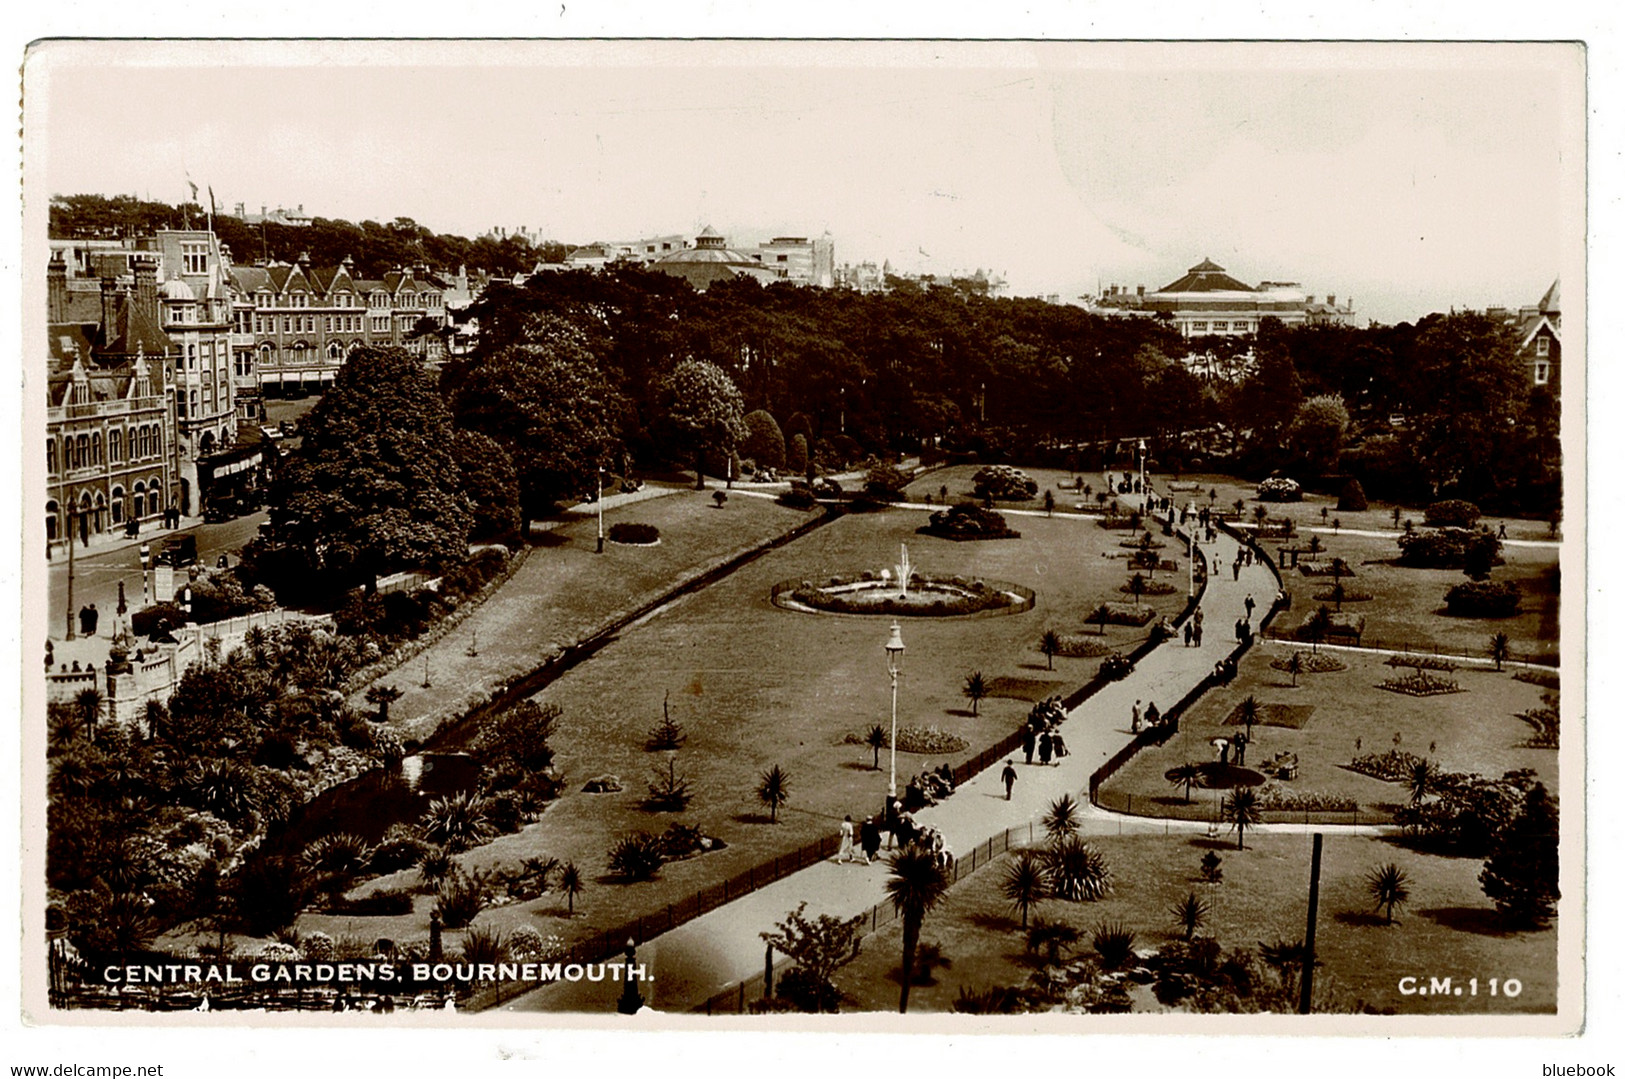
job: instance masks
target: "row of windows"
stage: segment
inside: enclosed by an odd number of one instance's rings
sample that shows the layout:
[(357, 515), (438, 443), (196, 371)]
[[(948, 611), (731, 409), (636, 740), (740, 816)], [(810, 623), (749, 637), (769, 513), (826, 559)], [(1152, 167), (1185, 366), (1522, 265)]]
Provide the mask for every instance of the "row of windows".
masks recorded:
[[(343, 332), (360, 332), (363, 328), (363, 315), (324, 316), (319, 319), (315, 316), (286, 316), (281, 316), (281, 333), (314, 333), (320, 324), (326, 333)], [(253, 317), (252, 332), (256, 334), (277, 333), (277, 315), (261, 317), (257, 315)], [(373, 329), (387, 329), (388, 318), (372, 318)]]
[(1253, 328), (1252, 323), (1245, 321), (1191, 321), (1190, 326), (1190, 332), (1197, 333), (1251, 332)]
[[(304, 308), (323, 305), (310, 303), (313, 298), (310, 294), (300, 291), (291, 292), (278, 303), (276, 295), (266, 290), (261, 290), (254, 295), (254, 307), (259, 308)], [(431, 292), (401, 294), (398, 306), (414, 308), (420, 307), (433, 309), (442, 307), (442, 295)], [(375, 291), (368, 294), (366, 306), (377, 309), (394, 306), (391, 294), (383, 291)], [(350, 292), (339, 292), (330, 297), (331, 302), (325, 305), (339, 308), (356, 307), (355, 298)]]
[[(59, 455), (67, 469), (95, 466), (103, 464), (103, 441), (100, 431), (62, 437), (59, 452), (58, 439), (54, 437), (47, 439), (47, 467), (50, 472), (57, 472)], [(128, 429), (129, 459), (137, 460), (158, 456), (162, 449), (161, 427), (157, 424), (149, 424)], [(111, 463), (125, 460), (125, 430), (116, 428), (107, 433), (106, 456)]]
[[(318, 352), (303, 342), (296, 343), (280, 351), (290, 364), (296, 365), (313, 361), (311, 354)], [(356, 339), (346, 346), (337, 341), (329, 342), (321, 353), (329, 361), (337, 363), (364, 343)], [(279, 350), (272, 343), (264, 343), (258, 348), (261, 366), (275, 365), (278, 361)], [(253, 368), (250, 363), (247, 370), (239, 370), (239, 374), (247, 374)]]
[[(93, 529), (101, 529), (99, 514), (110, 510), (111, 524), (115, 526), (124, 523), (126, 511), (136, 519), (161, 512), (163, 507), (160, 482), (154, 478), (149, 485), (146, 481), (136, 481), (127, 500), (125, 489), (117, 485), (112, 488), (112, 499), (110, 508), (105, 497), (98, 492), (93, 502), (88, 492), (81, 495), (77, 512), (79, 516), (90, 518)], [(52, 541), (59, 537), (59, 522), (60, 506), (54, 499), (46, 503), (47, 538)]]

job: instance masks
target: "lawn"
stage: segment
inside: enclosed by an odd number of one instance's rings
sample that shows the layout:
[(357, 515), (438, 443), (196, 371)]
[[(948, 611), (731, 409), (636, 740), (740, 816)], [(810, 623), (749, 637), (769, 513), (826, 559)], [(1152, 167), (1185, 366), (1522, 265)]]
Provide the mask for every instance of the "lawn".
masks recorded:
[[(1339, 519), (1343, 529), (1398, 531), (1393, 516), (1394, 503), (1370, 500), (1366, 511), (1341, 511), (1337, 510), (1338, 496), (1306, 491), (1301, 502), (1258, 502), (1256, 485), (1227, 475), (1200, 473), (1183, 474), (1176, 480), (1170, 473), (1152, 475), (1153, 486), (1166, 491), (1169, 483), (1198, 485), (1198, 491), (1175, 491), (1179, 504), (1195, 497), (1198, 508), (1209, 504), (1208, 491), (1217, 491), (1217, 498), (1210, 503), (1228, 514), (1233, 514), (1235, 500), (1239, 498), (1246, 501), (1242, 519), (1251, 523), (1255, 506), (1262, 504), (1268, 508), (1272, 517), (1292, 516), (1301, 533), (1308, 528), (1330, 532), (1332, 519)], [(1505, 523), (1509, 540), (1550, 541), (1561, 538), (1561, 529), (1555, 538), (1547, 521), (1485, 515), (1480, 521), (1494, 529)], [(1417, 529), (1423, 528), (1426, 506), (1400, 506), (1400, 521), (1411, 519)]]
[[(891, 566), (904, 542), (922, 573), (980, 576), (1028, 585), (1038, 594), (1033, 610), (1005, 616), (904, 620), (905, 652), (898, 725), (934, 726), (965, 739), (967, 749), (947, 756), (899, 755), (899, 786), (921, 769), (966, 760), (1019, 725), (1031, 706), (1025, 699), (991, 698), (975, 714), (959, 690), (968, 671), (1046, 682), (1062, 694), (1092, 678), (1101, 660), (1057, 657), (1052, 671), (1037, 645), (1045, 628), (1081, 632), (1083, 616), (1127, 578), (1116, 534), (1079, 520), (1024, 518), (1022, 540), (961, 544), (916, 535), (923, 513), (901, 510), (848, 516), (806, 535), (633, 625), (539, 695), (563, 709), (553, 744), (567, 791), (536, 823), (465, 855), (467, 865), (483, 867), (544, 854), (577, 863), (589, 881), (573, 923), (557, 919), (563, 903), (553, 896), (488, 912), (478, 922), (505, 926), (534, 921), (573, 940), (680, 902), (705, 887), (835, 831), (843, 815), (873, 812), (882, 805), (888, 776), (871, 768), (872, 750), (842, 740), (889, 721), (889, 684), (884, 649), (888, 618), (789, 612), (770, 603), (771, 586), (786, 579), (819, 579)], [(607, 848), (616, 837), (637, 830), (661, 831), (677, 819), (727, 843), (726, 848), (666, 867), (656, 881), (622, 885), (607, 880)], [(667, 756), (643, 749), (669, 692), (672, 716), (689, 735), (674, 764), (697, 795), (685, 814), (650, 813), (640, 807), (653, 769), (667, 767)], [(790, 800), (773, 825), (754, 795), (759, 773), (777, 763), (790, 774)], [(1144, 630), (1108, 626), (1104, 639), (1127, 652), (1144, 637)], [(607, 773), (619, 776), (625, 790), (607, 794), (583, 793), (584, 780)], [(724, 511), (704, 510), (700, 518), (732, 521), (751, 499), (735, 498)], [(1182, 592), (1146, 601), (1171, 614), (1184, 602)], [(659, 555), (662, 547), (616, 554), (617, 561)], [(371, 933), (367, 919), (343, 919), (354, 933)], [(665, 498), (633, 510), (643, 520)], [(405, 884), (410, 871), (372, 886)]]
[[(1460, 570), (1415, 568), (1397, 565), (1398, 547), (1393, 539), (1351, 535), (1323, 536), (1322, 562), (1334, 557), (1344, 559), (1356, 576), (1343, 579), (1345, 588), (1371, 594), (1371, 600), (1343, 604), (1344, 616), (1365, 618), (1363, 646), (1436, 650), (1444, 653), (1485, 658), (1491, 636), (1504, 632), (1510, 639), (1514, 658), (1556, 663), (1558, 651), (1558, 550), (1553, 547), (1504, 546), (1505, 564), (1494, 569), (1492, 580), (1516, 582), (1523, 597), (1519, 615), (1494, 619), (1461, 617), (1444, 614), (1444, 596), (1449, 589), (1468, 580)], [(1283, 586), (1293, 597), (1293, 609), (1278, 618), (1274, 628), (1290, 632), (1324, 602), (1313, 597), (1332, 588), (1331, 576), (1308, 576), (1289, 568), (1282, 568)]]
[[(1404, 1014), (1519, 1014), (1555, 1012), (1556, 928), (1530, 932), (1503, 931), (1477, 881), (1482, 862), (1422, 854), (1383, 838), (1328, 835), (1324, 842), (1317, 939), (1316, 997), (1338, 1006)], [(1311, 842), (1304, 834), (1250, 834), (1245, 852), (1196, 835), (1089, 837), (1114, 870), (1114, 893), (1094, 903), (1046, 902), (1035, 913), (1076, 926), (1084, 936), (1078, 955), (1090, 955), (1088, 938), (1101, 922), (1119, 922), (1136, 932), (1136, 950), (1142, 956), (1183, 935), (1168, 910), (1194, 891), (1211, 907), (1201, 934), (1217, 939), (1227, 950), (1304, 937)], [(952, 965), (935, 973), (935, 984), (914, 987), (910, 1012), (950, 1012), (959, 990), (1024, 984), (1038, 967), (1026, 954), (1019, 921), (998, 889), (1008, 857), (994, 860), (959, 882), (923, 923), (921, 941), (938, 945)], [(897, 1010), (902, 923), (895, 920), (864, 940), (858, 958), (835, 975), (849, 1010)], [(1408, 875), (1410, 898), (1390, 926), (1374, 912), (1364, 881), (1371, 868), (1393, 862)], [(1406, 996), (1397, 991), (1401, 977), (1450, 975), (1458, 984), (1477, 976), (1480, 996)], [(1223, 883), (1201, 884), (1197, 864), (1210, 848), (1222, 855)], [(1488, 996), (1488, 979), (1520, 979), (1523, 992), (1515, 999)], [(1165, 1010), (1148, 990), (1134, 993), (1135, 1010)]]
[[(607, 543), (603, 555), (596, 554), (597, 516), (584, 511), (569, 513), (502, 588), (436, 644), (376, 681), (400, 688), (404, 695), (390, 707), (391, 719), (404, 736), (423, 738), (441, 717), (464, 709), (471, 699), (534, 669), (563, 649), (670, 590), (680, 582), (811, 520), (809, 512), (787, 509), (765, 499), (738, 497), (719, 510), (704, 492), (682, 491), (609, 509), (605, 513), (605, 529), (620, 521), (653, 524), (661, 530), (661, 542), (646, 548)], [(351, 706), (366, 708), (363, 689), (352, 696)]]
[[(1387, 666), (1382, 656), (1345, 649), (1330, 653), (1347, 665), (1347, 670), (1301, 675), (1293, 689), (1290, 676), (1269, 666), (1292, 652), (1285, 644), (1265, 643), (1246, 654), (1234, 683), (1213, 689), (1183, 715), (1179, 731), (1166, 745), (1144, 749), (1101, 787), (1106, 803), (1119, 809), (1131, 795), (1135, 813), (1182, 812), (1185, 797), (1163, 777), (1168, 770), (1188, 761), (1201, 762), (1216, 759), (1211, 739), (1233, 736), (1239, 728), (1228, 723), (1239, 701), (1251, 695), (1263, 705), (1299, 705), (1301, 728), (1256, 724), (1245, 762), (1251, 768), (1277, 753), (1296, 753), (1300, 768), (1297, 779), (1280, 784), (1287, 791), (1333, 794), (1355, 799), (1363, 810), (1383, 814), (1409, 797), (1404, 788), (1345, 768), (1357, 753), (1380, 753), (1394, 747), (1433, 759), (1446, 771), (1475, 772), (1497, 778), (1510, 769), (1533, 768), (1553, 791), (1557, 789), (1557, 750), (1531, 748), (1525, 744), (1535, 730), (1516, 714), (1540, 706), (1542, 689), (1491, 669), (1463, 668), (1452, 675), (1465, 692), (1417, 698), (1376, 688), (1379, 683), (1407, 672)], [(1196, 790), (1196, 802), (1210, 806), (1217, 794)]]

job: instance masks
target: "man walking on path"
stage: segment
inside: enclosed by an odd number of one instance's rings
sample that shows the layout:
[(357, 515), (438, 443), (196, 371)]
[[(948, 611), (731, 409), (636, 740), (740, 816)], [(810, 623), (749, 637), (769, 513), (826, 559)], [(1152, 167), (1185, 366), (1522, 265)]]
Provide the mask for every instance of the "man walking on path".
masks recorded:
[(1040, 736), (1038, 742), (1038, 751), (1040, 759), (1040, 763), (1046, 766), (1050, 764), (1053, 748), (1051, 734), (1046, 730)]
[(1028, 765), (1032, 764), (1037, 741), (1032, 727), (1030, 724), (1024, 728), (1022, 745), (1025, 757), (1025, 761)]
[(863, 853), (865, 864), (870, 864), (879, 853), (881, 842), (881, 829), (877, 819), (870, 817), (865, 820), (860, 829), (860, 845)]
[(1141, 715), (1140, 700), (1137, 699), (1133, 705), (1131, 714), (1132, 718), (1131, 727), (1131, 732), (1138, 734), (1141, 728)]
[(1248, 620), (1250, 620), (1256, 606), (1255, 601), (1251, 593), (1245, 596), (1244, 605)]
[(1013, 787), (1017, 779), (1017, 774), (1013, 766), (1013, 761), (1007, 760), (1006, 764), (1001, 775), (1006, 791), (1006, 800), (1010, 802), (1012, 794)]

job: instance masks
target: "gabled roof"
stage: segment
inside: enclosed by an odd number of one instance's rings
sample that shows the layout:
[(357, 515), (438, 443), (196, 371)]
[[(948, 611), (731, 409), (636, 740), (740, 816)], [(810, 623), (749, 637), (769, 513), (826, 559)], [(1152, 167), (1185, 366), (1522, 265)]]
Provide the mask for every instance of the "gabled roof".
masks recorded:
[(1226, 291), (1254, 292), (1254, 288), (1226, 274), (1223, 268), (1205, 257), (1201, 262), (1190, 268), (1186, 275), (1160, 289), (1160, 293), (1179, 293)]
[(1560, 278), (1554, 280), (1552, 284), (1542, 298), (1538, 305), (1538, 309), (1543, 313), (1554, 314), (1560, 314)]
[(129, 356), (142, 352), (149, 355), (160, 356), (175, 350), (175, 345), (158, 323), (141, 305), (127, 295), (121, 298), (114, 315), (112, 327), (103, 327), (103, 340), (97, 352), (114, 355)]

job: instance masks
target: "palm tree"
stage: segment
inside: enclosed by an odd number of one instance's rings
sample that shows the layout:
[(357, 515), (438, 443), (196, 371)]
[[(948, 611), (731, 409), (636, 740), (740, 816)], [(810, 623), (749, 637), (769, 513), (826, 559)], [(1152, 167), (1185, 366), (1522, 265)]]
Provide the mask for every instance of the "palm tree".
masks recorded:
[(1128, 587), (1135, 600), (1136, 607), (1140, 607), (1140, 599), (1146, 591), (1147, 585), (1146, 578), (1141, 574), (1137, 573), (1132, 576), (1128, 582)]
[(1336, 606), (1337, 611), (1340, 613), (1342, 604), (1346, 598), (1347, 592), (1341, 578), (1336, 578), (1331, 591), (1331, 596)]
[(1420, 759), (1411, 766), (1407, 779), (1411, 804), (1418, 805), (1429, 795), (1437, 792), (1439, 785), (1439, 768), (1431, 759)]
[(906, 1013), (913, 972), (915, 952), (924, 918), (939, 902), (947, 890), (949, 883), (946, 871), (933, 852), (918, 844), (909, 844), (894, 854), (890, 864), (890, 874), (885, 885), (886, 894), (903, 921), (902, 985), (899, 1008), (900, 1013)]
[(1069, 793), (1062, 795), (1051, 804), (1044, 817), (1043, 824), (1048, 837), (1052, 842), (1074, 835), (1080, 828), (1081, 807)]
[(1116, 970), (1126, 966), (1134, 956), (1133, 948), (1136, 936), (1135, 932), (1120, 923), (1109, 923), (1103, 922), (1096, 927), (1091, 943), (1103, 966), (1109, 970)]
[(487, 801), (474, 792), (464, 791), (433, 800), (419, 822), (424, 840), (443, 846), (453, 853), (481, 844), (493, 834), (494, 828), (487, 820)]
[(865, 743), (873, 750), (872, 770), (879, 770), (879, 752), (889, 744), (889, 736), (885, 727), (875, 724), (869, 731), (865, 737)]
[(1393, 862), (1371, 869), (1366, 876), (1366, 888), (1374, 903), (1374, 909), (1384, 911), (1387, 924), (1394, 924), (1394, 909), (1404, 905), (1409, 896), (1407, 873)]
[(97, 725), (105, 706), (105, 700), (100, 690), (94, 687), (85, 687), (74, 696), (74, 704), (87, 737), (90, 741), (95, 742)]
[(789, 792), (790, 784), (788, 774), (776, 764), (761, 774), (756, 794), (759, 801), (770, 808), (771, 822), (776, 823), (777, 810), (789, 801)]
[(575, 898), (585, 890), (581, 871), (573, 862), (567, 862), (559, 869), (559, 890), (567, 896), (568, 912), (573, 916), (573, 906)]
[(962, 695), (972, 701), (973, 709), (973, 716), (979, 714), (979, 702), (989, 696), (989, 685), (982, 672), (978, 670), (970, 673), (966, 676), (962, 690)]
[(1179, 927), (1183, 928), (1183, 936), (1186, 941), (1192, 940), (1197, 929), (1204, 924), (1210, 909), (1209, 904), (1191, 892), (1185, 899), (1169, 909)]
[(1261, 707), (1255, 696), (1249, 695), (1237, 707), (1237, 717), (1241, 723), (1245, 725), (1247, 735), (1250, 740), (1254, 724), (1261, 718)]
[(1054, 843), (1041, 854), (1045, 864), (1050, 892), (1057, 897), (1070, 901), (1095, 901), (1105, 896), (1111, 889), (1112, 875), (1107, 862), (1101, 854), (1074, 834)]
[(1202, 765), (1192, 762), (1187, 762), (1165, 772), (1165, 778), (1176, 787), (1183, 786), (1185, 791), (1185, 802), (1190, 804), (1192, 787), (1201, 781), (1202, 775)]
[(366, 692), (365, 698), (368, 702), (377, 706), (376, 722), (383, 724), (388, 722), (390, 704), (402, 696), (402, 691), (392, 685), (380, 685), (371, 686)]
[(1062, 949), (1074, 947), (1082, 937), (1077, 928), (1065, 922), (1052, 922), (1037, 917), (1027, 935), (1027, 947), (1030, 952), (1044, 951), (1047, 963), (1051, 966), (1058, 966), (1061, 960), (1060, 955)]
[(1305, 624), (1305, 635), (1312, 645), (1312, 651), (1318, 652), (1318, 644), (1326, 638), (1333, 625), (1332, 613), (1326, 605), (1322, 604)]
[(1259, 954), (1261, 959), (1276, 972), (1282, 986), (1284, 997), (1295, 1002), (1298, 977), (1307, 956), (1307, 950), (1303, 941), (1288, 941), (1279, 939), (1272, 943), (1260, 945)]
[(1323, 547), (1322, 541), (1318, 535), (1311, 535), (1308, 546), (1312, 559), (1319, 554)]
[(1061, 644), (1059, 634), (1052, 628), (1045, 630), (1041, 638), (1040, 647), (1041, 652), (1046, 655), (1049, 670), (1053, 670), (1053, 657), (1061, 651)]
[(1489, 656), (1494, 661), (1496, 671), (1502, 671), (1503, 663), (1511, 658), (1510, 640), (1506, 632), (1498, 632), (1491, 638), (1489, 646)]
[(1252, 787), (1239, 787), (1224, 799), (1221, 810), (1224, 819), (1234, 825), (1238, 831), (1237, 850), (1244, 849), (1244, 835), (1245, 827), (1259, 823), (1260, 817), (1257, 794)]
[(1029, 912), (1038, 906), (1049, 895), (1046, 876), (1037, 856), (1032, 851), (1024, 851), (1006, 866), (1005, 873), (1000, 885), (1002, 894), (1020, 915), (1023, 930), (1027, 927)]
[(1298, 676), (1304, 671), (1304, 661), (1300, 652), (1293, 652), (1287, 662), (1286, 668), (1292, 679), (1292, 687), (1296, 689)]

